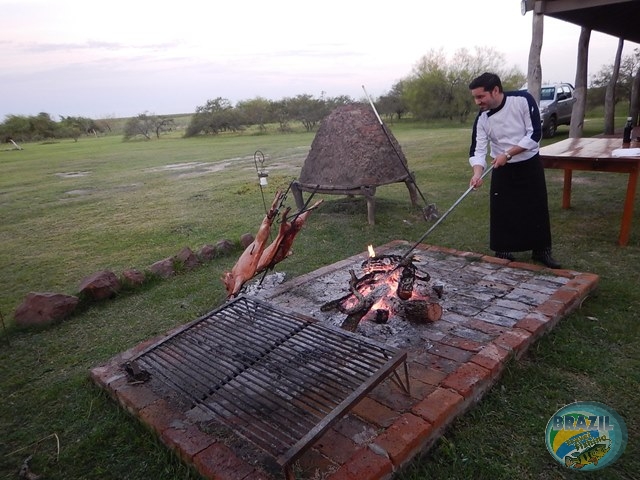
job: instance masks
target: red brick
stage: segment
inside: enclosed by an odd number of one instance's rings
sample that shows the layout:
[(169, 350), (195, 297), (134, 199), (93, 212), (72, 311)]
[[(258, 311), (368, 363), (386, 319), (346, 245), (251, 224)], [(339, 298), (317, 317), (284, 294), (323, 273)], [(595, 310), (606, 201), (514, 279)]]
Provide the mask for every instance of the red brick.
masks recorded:
[(444, 372), (446, 374), (453, 372), (459, 366), (459, 362), (454, 361), (428, 352), (424, 352), (417, 356), (416, 356), (414, 361), (421, 364), (438, 371)]
[(517, 358), (518, 357), (523, 354), (533, 341), (533, 337), (531, 333), (525, 330), (518, 328), (514, 328), (504, 333), (493, 342), (497, 345), (508, 350), (513, 350)]
[(100, 387), (108, 389), (113, 389), (127, 383), (126, 374), (118, 368), (116, 368), (111, 364), (107, 365), (102, 365), (94, 368), (90, 371), (90, 375), (93, 381)]
[(427, 250), (440, 252), (448, 254), (456, 254), (459, 252), (453, 248), (440, 246), (431, 245)]
[(475, 252), (461, 251), (456, 251), (456, 254), (469, 260), (470, 261), (479, 261), (483, 256), (484, 255)]
[[(428, 340), (434, 342), (442, 341), (447, 335), (446, 331), (451, 329), (455, 326), (442, 320), (438, 322), (435, 322), (433, 326), (420, 333), (421, 339)], [(448, 328), (443, 328), (443, 324), (446, 324)]]
[(149, 426), (159, 434), (171, 426), (170, 424), (181, 416), (163, 399), (159, 399), (153, 403), (141, 409), (138, 415), (141, 421)]
[(574, 278), (576, 272), (570, 270), (562, 269), (554, 269), (553, 272), (554, 276), (566, 278)]
[(351, 414), (347, 414), (336, 423), (333, 427), (336, 431), (345, 436), (352, 439), (356, 443), (365, 443), (362, 439), (367, 437), (366, 431), (370, 432), (368, 436), (370, 437), (375, 436), (375, 430), (378, 428), (366, 422), (356, 416)]
[(340, 466), (315, 449), (311, 448), (304, 453), (296, 462), (295, 472), (299, 474), (298, 478), (325, 478), (327, 474), (335, 472)]
[(351, 458), (334, 473), (325, 478), (328, 480), (377, 480), (389, 478), (393, 472), (393, 466), (389, 458), (376, 453), (367, 447), (363, 447), (356, 452)]
[(501, 259), (496, 257), (490, 256), (484, 256), (480, 258), (482, 261), (493, 264), (506, 265), (507, 265), (512, 262), (506, 259)]
[(448, 389), (442, 388), (438, 388), (422, 401), (413, 407), (412, 412), (421, 417), (431, 424), (433, 429), (437, 431), (444, 426), (449, 424), (451, 420), (461, 413), (464, 407), (464, 398), (458, 393)]
[(490, 343), (471, 359), (470, 361), (487, 369), (491, 372), (492, 377), (497, 376), (504, 368), (505, 364), (512, 355), (511, 351), (493, 343)]
[(467, 351), (454, 347), (449, 346), (438, 342), (434, 342), (434, 346), (428, 351), (431, 353), (440, 356), (444, 358), (452, 360), (459, 363), (466, 362), (471, 357), (471, 353)]
[(575, 277), (574, 281), (582, 285), (588, 285), (592, 290), (598, 287), (600, 278), (599, 275), (591, 273), (581, 273)]
[(443, 371), (434, 369), (416, 362), (410, 362), (409, 365), (409, 371), (410, 379), (416, 379), (424, 383), (436, 386), (445, 378), (447, 374)]
[(430, 437), (433, 430), (432, 425), (419, 416), (408, 413), (402, 416), (390, 427), (375, 440), (375, 444), (385, 450), (390, 457), (394, 465), (398, 466), (402, 464), (412, 457), (425, 443)]
[(537, 311), (549, 317), (553, 321), (557, 321), (564, 314), (566, 310), (566, 305), (563, 303), (549, 299), (537, 307)]
[(139, 385), (128, 385), (123, 385), (115, 391), (116, 396), (120, 403), (129, 411), (135, 414), (144, 408), (158, 400), (160, 398), (150, 389), (145, 386)]
[(582, 300), (583, 300), (587, 298), (593, 293), (597, 291), (598, 287), (597, 283), (596, 285), (586, 286), (582, 286), (582, 287), (579, 291), (579, 295), (581, 299)]
[(192, 424), (186, 424), (182, 427), (174, 425), (175, 421), (171, 426), (162, 432), (161, 439), (168, 447), (177, 452), (182, 459), (187, 462), (191, 462), (194, 456), (208, 447), (217, 441), (210, 436), (204, 433), (196, 426)]
[[(413, 402), (412, 397), (406, 394), (400, 387), (389, 381), (387, 381), (375, 388), (368, 396), (395, 411), (405, 411), (409, 409)], [(416, 380), (416, 391), (418, 391), (418, 383)]]
[(576, 289), (578, 298), (583, 299), (593, 292), (597, 287), (597, 283), (590, 283), (586, 282), (579, 282), (573, 287)]
[(529, 315), (521, 319), (513, 326), (527, 331), (534, 335), (536, 338), (542, 335), (547, 329), (548, 324), (548, 320), (546, 317), (538, 315), (539, 316)]
[(314, 445), (314, 447), (324, 455), (333, 461), (339, 464), (342, 464), (348, 460), (358, 447), (352, 440), (339, 433), (333, 429), (330, 429), (322, 435)]
[(447, 336), (441, 340), (441, 343), (463, 350), (473, 352), (478, 352), (485, 344), (480, 342), (461, 337), (453, 336)]
[(513, 261), (509, 266), (513, 268), (515, 268), (537, 272), (541, 271), (546, 269), (546, 267), (540, 265), (522, 262), (520, 261)]
[(198, 454), (194, 458), (194, 465), (202, 476), (206, 478), (218, 480), (252, 480), (260, 478), (268, 478), (241, 460), (227, 447), (218, 442), (213, 444)]
[(414, 403), (414, 400), (420, 400), (432, 392), (433, 392), (436, 387), (434, 385), (422, 382), (418, 380), (413, 380), (410, 384), (410, 394), (413, 399), (407, 406), (404, 410), (408, 410)]
[(352, 409), (352, 413), (367, 421), (376, 425), (379, 427), (389, 427), (400, 414), (370, 397), (365, 397)]
[(444, 388), (452, 388), (466, 398), (485, 389), (490, 380), (490, 371), (474, 363), (466, 363), (461, 365), (459, 369), (446, 377), (443, 381), (441, 386)]
[(577, 291), (571, 288), (567, 288), (563, 286), (554, 292), (548, 300), (560, 302), (566, 305), (570, 305), (578, 298)]
[(503, 326), (498, 325), (478, 319), (474, 318), (468, 320), (467, 326), (472, 329), (477, 330), (490, 335), (495, 335), (496, 337), (503, 333), (507, 328)]

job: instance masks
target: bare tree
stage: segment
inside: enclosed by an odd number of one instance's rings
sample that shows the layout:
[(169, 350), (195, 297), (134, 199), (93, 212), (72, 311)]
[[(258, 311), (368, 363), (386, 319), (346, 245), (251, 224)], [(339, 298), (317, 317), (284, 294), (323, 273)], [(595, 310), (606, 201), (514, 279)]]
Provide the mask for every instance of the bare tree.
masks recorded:
[(572, 111), (569, 136), (571, 138), (581, 138), (584, 125), (584, 118), (586, 109), (587, 89), (588, 52), (591, 30), (582, 26), (578, 46), (578, 52), (576, 73), (575, 82), (575, 95), (577, 99)]
[(148, 140), (150, 139), (151, 122), (147, 114), (143, 113), (138, 115), (139, 116), (129, 118), (126, 123), (124, 129), (124, 140), (128, 140), (135, 137), (139, 135), (143, 137)]
[(614, 123), (616, 99), (616, 88), (619, 76), (624, 40), (623, 38), (619, 38), (618, 47), (616, 53), (614, 64), (609, 81), (606, 87), (605, 93), (604, 114), (604, 134), (610, 135), (614, 134)]
[(157, 139), (160, 139), (160, 135), (165, 132), (170, 131), (174, 128), (175, 122), (173, 118), (162, 116), (154, 116), (152, 119), (154, 131)]

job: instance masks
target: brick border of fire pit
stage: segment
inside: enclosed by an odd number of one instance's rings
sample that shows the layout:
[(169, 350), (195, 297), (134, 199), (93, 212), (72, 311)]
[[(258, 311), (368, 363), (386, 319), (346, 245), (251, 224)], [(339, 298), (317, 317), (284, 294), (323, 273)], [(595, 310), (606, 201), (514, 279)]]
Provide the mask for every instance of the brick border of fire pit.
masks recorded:
[[(437, 440), (454, 419), (476, 404), (500, 377), (508, 360), (520, 357), (539, 338), (553, 329), (560, 319), (575, 310), (598, 285), (599, 278), (596, 274), (564, 270), (548, 270), (543, 267), (425, 244), (420, 246), (420, 251), (465, 259), (488, 266), (495, 266), (498, 273), (502, 267), (547, 275), (559, 279), (558, 288), (510, 327), (474, 319), (473, 328), (492, 339), (483, 344), (455, 334), (435, 335), (429, 340), (438, 347), (429, 349), (428, 360), (409, 355), (409, 368), (413, 396), (407, 399), (391, 381), (384, 382), (358, 403), (354, 409), (321, 437), (312, 448), (298, 462), (298, 479), (310, 478), (317, 473), (327, 480), (363, 480), (391, 478), (395, 471)], [(141, 382), (133, 382), (121, 368), (127, 361), (182, 327), (178, 327), (164, 335), (148, 340), (116, 356), (107, 362), (92, 369), (90, 375), (93, 381), (107, 392), (124, 408), (155, 432), (161, 440), (185, 462), (193, 465), (206, 478), (221, 480), (271, 480), (278, 477), (249, 459), (243, 458), (224, 440), (202, 431), (198, 425), (171, 407), (167, 400), (160, 397)], [(294, 279), (269, 293), (266, 301), (274, 301), (284, 292), (362, 260), (362, 254), (349, 258)], [(382, 252), (407, 245), (405, 241), (395, 241), (375, 250)]]

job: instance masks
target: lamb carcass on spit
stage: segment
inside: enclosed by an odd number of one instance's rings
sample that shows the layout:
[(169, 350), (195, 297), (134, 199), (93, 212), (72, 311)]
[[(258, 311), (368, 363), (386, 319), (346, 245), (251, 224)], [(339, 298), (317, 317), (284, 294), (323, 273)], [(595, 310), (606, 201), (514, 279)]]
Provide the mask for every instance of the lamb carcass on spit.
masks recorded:
[(281, 216), (281, 221), (277, 236), (270, 245), (266, 246), (270, 229), (277, 215), (277, 209), (282, 200), (282, 194), (278, 192), (270, 209), (263, 221), (254, 241), (245, 250), (230, 272), (225, 272), (222, 279), (229, 298), (236, 296), (245, 283), (262, 271), (273, 268), (276, 264), (288, 257), (291, 253), (291, 247), (296, 236), (303, 226), (312, 211), (321, 204), (323, 200), (316, 201), (313, 206), (295, 214), (289, 220), (287, 217), (291, 209), (286, 207)]
[(259, 262), (266, 247), (271, 227), (277, 215), (279, 207), (283, 197), (282, 191), (277, 191), (270, 209), (266, 214), (261, 224), (253, 242), (247, 246), (230, 272), (224, 272), (222, 279), (224, 284), (229, 298), (236, 295), (245, 283), (256, 275)]
[(287, 219), (287, 215), (290, 209), (288, 209), (283, 213), (278, 235), (274, 241), (264, 250), (257, 269), (258, 272), (273, 268), (278, 263), (292, 254), (291, 247), (296, 236), (303, 226), (312, 211), (321, 204), (324, 200), (319, 200), (310, 207), (293, 215), (292, 219)]

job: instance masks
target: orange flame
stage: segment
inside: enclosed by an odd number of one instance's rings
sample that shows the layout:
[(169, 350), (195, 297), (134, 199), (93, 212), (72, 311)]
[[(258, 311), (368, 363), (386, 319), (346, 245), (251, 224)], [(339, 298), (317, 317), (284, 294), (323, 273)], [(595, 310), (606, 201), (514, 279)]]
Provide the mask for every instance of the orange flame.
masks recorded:
[(375, 252), (372, 245), (368, 245), (368, 249), (369, 257), (371, 258), (375, 257)]

